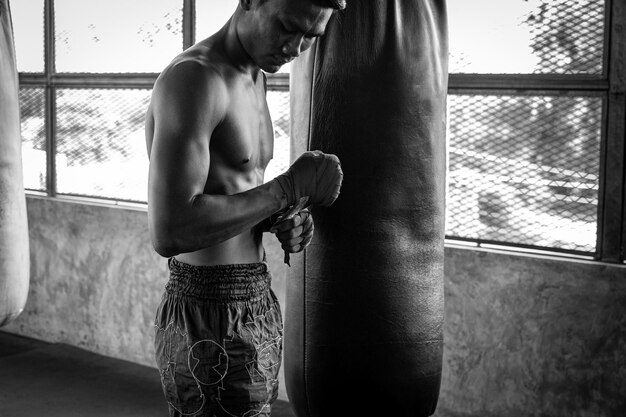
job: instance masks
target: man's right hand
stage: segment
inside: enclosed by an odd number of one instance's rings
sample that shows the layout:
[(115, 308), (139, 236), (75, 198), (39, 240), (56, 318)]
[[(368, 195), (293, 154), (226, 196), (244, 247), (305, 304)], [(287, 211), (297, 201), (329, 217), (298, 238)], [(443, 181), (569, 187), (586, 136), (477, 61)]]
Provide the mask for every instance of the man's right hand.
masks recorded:
[(286, 194), (289, 205), (295, 204), (301, 197), (309, 196), (309, 203), (314, 205), (329, 206), (334, 203), (340, 192), (343, 178), (343, 174), (338, 156), (331, 154), (326, 154), (320, 151), (307, 151), (300, 156), (291, 166), (287, 171), (276, 178), (284, 193)]

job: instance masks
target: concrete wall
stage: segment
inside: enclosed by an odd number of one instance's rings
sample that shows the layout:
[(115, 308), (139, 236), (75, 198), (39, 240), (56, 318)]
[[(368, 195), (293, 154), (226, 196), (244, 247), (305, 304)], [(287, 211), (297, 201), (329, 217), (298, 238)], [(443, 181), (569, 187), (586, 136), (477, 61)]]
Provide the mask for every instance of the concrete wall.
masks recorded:
[[(24, 312), (12, 323), (1, 330), (52, 342), (66, 343), (108, 356), (124, 359), (154, 367), (153, 328), (155, 313), (167, 280), (167, 262), (153, 251), (148, 232), (146, 210), (88, 204), (64, 200), (27, 196), (31, 259), (31, 278), (29, 295)], [(266, 249), (273, 277), (273, 288), (283, 306), (285, 297), (285, 268), (282, 251), (271, 235), (267, 235)], [(287, 399), (283, 376), (281, 375), (279, 398)]]
[[(437, 417), (489, 416), (626, 416), (626, 268), (616, 265), (448, 247), (446, 251), (446, 320), (443, 377)], [(47, 341), (67, 343), (106, 355), (153, 366), (152, 326), (155, 311), (167, 278), (165, 261), (152, 251), (148, 237), (146, 211), (140, 209), (116, 208), (34, 197), (27, 198), (31, 246), (31, 287), (26, 309), (18, 319), (3, 330)], [(284, 306), (285, 300), (285, 267), (282, 262), (282, 252), (271, 235), (267, 235), (266, 247), (273, 276), (273, 287)], [(287, 399), (282, 380), (280, 398)]]
[(444, 349), (444, 375), (437, 417), (478, 416), (482, 417), (541, 416), (593, 417), (606, 416), (626, 416), (626, 271), (625, 267), (591, 262), (473, 250), (447, 248), (445, 266), (446, 323)]
[(147, 342), (166, 272), (163, 261), (149, 249), (146, 212), (56, 201), (51, 199), (27, 198), (31, 259), (31, 277), (29, 297), (24, 312), (13, 324), (4, 329), (47, 341), (67, 343), (106, 355), (148, 364), (152, 346)]

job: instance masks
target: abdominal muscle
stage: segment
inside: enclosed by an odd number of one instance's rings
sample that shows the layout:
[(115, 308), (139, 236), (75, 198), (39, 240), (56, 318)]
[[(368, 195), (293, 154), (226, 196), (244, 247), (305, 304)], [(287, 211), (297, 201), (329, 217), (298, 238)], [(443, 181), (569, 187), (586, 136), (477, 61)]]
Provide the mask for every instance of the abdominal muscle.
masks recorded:
[(262, 230), (252, 229), (218, 244), (193, 252), (180, 254), (175, 256), (178, 261), (192, 265), (225, 265), (262, 262), (264, 255), (264, 251), (262, 243)]
[[(262, 261), (264, 257), (264, 250), (262, 242), (263, 232), (261, 228), (257, 226), (222, 242), (196, 251), (176, 255), (176, 260), (192, 265), (223, 265), (256, 263)], [(221, 158), (214, 158), (213, 165), (215, 171), (211, 172), (214, 176), (205, 189), (207, 193), (215, 192), (226, 194), (233, 194), (252, 188), (259, 183), (263, 182), (263, 170), (252, 169), (244, 173), (238, 173), (225, 167), (222, 161), (215, 161)]]

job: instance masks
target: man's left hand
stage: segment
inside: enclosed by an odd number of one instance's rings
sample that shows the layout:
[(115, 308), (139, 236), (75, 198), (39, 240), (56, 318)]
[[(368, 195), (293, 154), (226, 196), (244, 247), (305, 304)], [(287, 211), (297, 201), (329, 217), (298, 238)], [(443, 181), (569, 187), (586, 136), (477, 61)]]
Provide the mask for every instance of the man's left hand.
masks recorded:
[(291, 218), (281, 221), (273, 225), (269, 231), (275, 234), (280, 242), (283, 250), (288, 253), (296, 253), (302, 251), (311, 241), (313, 237), (314, 229), (313, 219), (309, 210), (305, 209), (299, 211), (296, 215)]

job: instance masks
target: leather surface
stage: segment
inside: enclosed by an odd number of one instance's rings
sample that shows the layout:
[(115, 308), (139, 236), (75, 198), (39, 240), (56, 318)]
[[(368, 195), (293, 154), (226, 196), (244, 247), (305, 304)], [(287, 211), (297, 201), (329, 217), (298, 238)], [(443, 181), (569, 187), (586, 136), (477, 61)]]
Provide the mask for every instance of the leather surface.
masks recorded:
[(360, 0), (348, 2), (348, 7), (332, 19), (323, 38), (292, 67), (292, 138), (295, 152), (313, 148), (338, 155), (345, 175), (340, 196), (332, 207), (314, 207), (315, 237), (302, 258), (298, 256), (289, 272), (285, 316), (285, 372), (288, 397), (299, 417), (366, 416), (429, 416), (436, 410), (441, 378), (444, 313), (443, 274), (445, 170), (445, 102), (447, 87), (447, 29), (445, 0)]
[(21, 156), (21, 143), (18, 94), (18, 79), (16, 70), (12, 26), (8, 0), (0, 0), (0, 328), (18, 316), (25, 305), (29, 284), (29, 250), (28, 233)]

